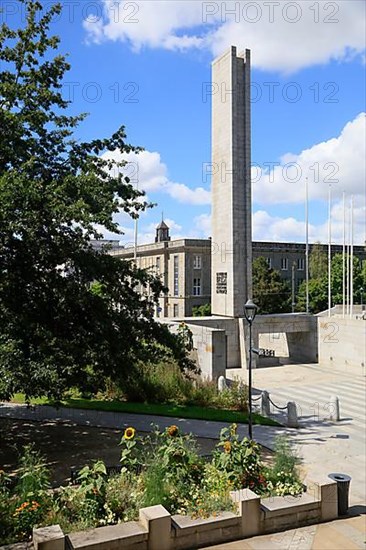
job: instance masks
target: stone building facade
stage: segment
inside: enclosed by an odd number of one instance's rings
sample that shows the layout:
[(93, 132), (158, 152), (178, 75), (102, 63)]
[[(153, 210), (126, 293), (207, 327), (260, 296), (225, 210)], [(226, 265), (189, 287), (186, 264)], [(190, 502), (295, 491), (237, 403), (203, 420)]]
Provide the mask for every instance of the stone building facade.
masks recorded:
[[(182, 318), (192, 316), (193, 307), (211, 303), (211, 254), (220, 254), (219, 247), (209, 239), (183, 239), (171, 240), (168, 226), (163, 222), (157, 227), (155, 242), (150, 244), (140, 245), (137, 249), (137, 260), (139, 267), (149, 269), (154, 273), (160, 276), (163, 284), (169, 289), (167, 294), (161, 297), (156, 313), (158, 317)], [(289, 282), (291, 288), (294, 279), (296, 293), (299, 286), (305, 279), (305, 243), (252, 242), (252, 258), (264, 257), (267, 261), (269, 266), (279, 271), (281, 277)], [(130, 260), (134, 259), (134, 248), (114, 247), (110, 250), (111, 254)], [(366, 252), (363, 246), (354, 246), (354, 255), (366, 262)], [(342, 253), (342, 245), (332, 245), (332, 254)], [(328, 245), (322, 245), (326, 254), (328, 253)], [(309, 245), (309, 254), (313, 246)]]

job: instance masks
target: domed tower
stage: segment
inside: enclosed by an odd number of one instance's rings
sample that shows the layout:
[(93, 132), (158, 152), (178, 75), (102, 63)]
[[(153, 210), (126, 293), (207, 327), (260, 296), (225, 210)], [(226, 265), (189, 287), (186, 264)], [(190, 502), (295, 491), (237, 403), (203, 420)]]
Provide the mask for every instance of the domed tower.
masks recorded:
[(161, 242), (170, 241), (169, 230), (169, 228), (163, 220), (162, 220), (160, 224), (156, 227), (156, 234), (155, 241), (156, 243)]

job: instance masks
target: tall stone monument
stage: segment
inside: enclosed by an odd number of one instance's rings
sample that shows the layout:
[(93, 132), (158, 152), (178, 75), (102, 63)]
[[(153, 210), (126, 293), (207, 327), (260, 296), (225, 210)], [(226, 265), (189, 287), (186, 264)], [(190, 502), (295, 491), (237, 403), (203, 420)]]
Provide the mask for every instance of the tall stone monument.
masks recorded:
[(216, 316), (242, 317), (245, 302), (251, 297), (252, 275), (251, 154), (251, 116), (250, 93), (250, 50), (245, 50), (245, 53), (237, 55), (236, 47), (232, 46), (225, 54), (213, 61), (212, 68), (212, 161), (213, 165), (212, 176), (212, 314)]

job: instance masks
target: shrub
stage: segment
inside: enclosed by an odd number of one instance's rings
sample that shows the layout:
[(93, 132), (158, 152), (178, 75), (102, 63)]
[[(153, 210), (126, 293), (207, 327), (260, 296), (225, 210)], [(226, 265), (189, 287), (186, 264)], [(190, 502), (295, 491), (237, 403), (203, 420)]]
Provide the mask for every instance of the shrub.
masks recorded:
[(138, 365), (138, 371), (139, 375), (128, 380), (125, 391), (125, 398), (129, 401), (159, 403), (166, 403), (170, 402), (183, 403), (186, 401), (187, 395), (190, 395), (192, 384), (192, 380), (182, 373), (177, 365), (173, 362), (165, 362), (154, 365), (149, 363)]
[(244, 412), (247, 412), (248, 408), (248, 388), (242, 381), (236, 380), (231, 383), (230, 387), (224, 390), (218, 394), (218, 403), (221, 408), (232, 409)]
[(108, 399), (127, 400), (133, 402), (162, 403), (171, 403), (196, 406), (238, 410), (246, 412), (248, 407), (248, 393), (247, 386), (241, 381), (233, 381), (231, 386), (222, 392), (218, 391), (216, 382), (199, 378), (193, 379), (188, 377), (180, 371), (179, 367), (173, 362), (165, 362), (156, 365), (150, 364), (141, 364), (138, 368), (139, 376), (131, 377), (123, 391), (111, 381), (106, 382), (106, 391), (97, 395), (98, 399)]

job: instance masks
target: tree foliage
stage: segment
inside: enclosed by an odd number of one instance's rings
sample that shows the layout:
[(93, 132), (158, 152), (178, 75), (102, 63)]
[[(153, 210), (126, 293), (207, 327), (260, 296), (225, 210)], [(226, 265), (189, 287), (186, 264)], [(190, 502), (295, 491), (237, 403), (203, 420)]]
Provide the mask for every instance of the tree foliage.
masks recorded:
[(311, 247), (311, 250), (309, 256), (309, 276), (313, 279), (317, 279), (322, 277), (327, 272), (328, 266), (328, 259), (327, 254), (324, 250), (321, 244), (318, 242)]
[[(64, 55), (58, 54), (59, 38), (50, 35), (50, 26), (54, 17), (62, 11), (59, 3), (46, 11), (37, 0), (18, 0), (25, 5), (26, 19), (24, 27), (15, 30), (3, 23), (0, 31), (0, 148), (0, 398), (9, 398), (17, 391), (25, 392), (28, 397), (42, 395), (58, 397), (71, 385), (81, 387), (89, 372), (99, 381), (108, 376), (125, 382), (136, 374), (134, 365), (143, 360), (159, 360), (166, 354), (175, 357), (182, 369), (193, 367), (177, 337), (171, 334), (165, 325), (153, 321), (153, 305), (162, 289), (160, 282), (147, 272), (130, 263), (92, 249), (91, 238), (101, 239), (97, 226), (116, 233), (120, 232), (112, 216), (121, 210), (134, 217), (150, 206), (143, 199), (143, 193), (136, 191), (123, 174), (124, 164), (102, 158), (105, 151), (125, 153), (141, 150), (127, 143), (123, 126), (109, 138), (94, 140), (88, 143), (78, 142), (73, 134), (85, 115), (69, 116), (64, 113), (68, 106), (61, 93), (62, 80), (69, 66)], [(147, 289), (142, 296), (138, 291), (139, 287)]]
[[(325, 268), (313, 271), (313, 275), (309, 278), (309, 310), (313, 313), (317, 313), (328, 309), (328, 275), (327, 256), (323, 251), (322, 254), (325, 259)], [(331, 266), (331, 284), (332, 306), (343, 303), (343, 258), (342, 254), (336, 254), (332, 257)], [(359, 258), (353, 257), (353, 289), (354, 293), (353, 298), (354, 304), (361, 304), (361, 300), (362, 288), (366, 289), (366, 263), (363, 267)], [(299, 288), (297, 307), (297, 311), (304, 311), (306, 307), (306, 284), (304, 281)], [(319, 262), (319, 248), (315, 249), (316, 261), (319, 265), (324, 265), (324, 258)], [(309, 266), (311, 265), (313, 250), (309, 257)], [(349, 261), (346, 255), (345, 262)]]
[(206, 303), (199, 306), (193, 306), (192, 311), (192, 313), (194, 317), (198, 317), (211, 316), (211, 305), (210, 303)]
[(257, 306), (260, 314), (281, 313), (285, 313), (291, 310), (290, 304), (291, 298), (291, 293), (287, 282), (282, 279), (280, 273), (276, 270), (269, 268), (267, 261), (264, 257), (258, 257), (253, 262), (252, 272), (253, 282), (253, 300)]

